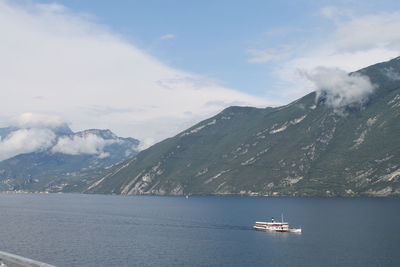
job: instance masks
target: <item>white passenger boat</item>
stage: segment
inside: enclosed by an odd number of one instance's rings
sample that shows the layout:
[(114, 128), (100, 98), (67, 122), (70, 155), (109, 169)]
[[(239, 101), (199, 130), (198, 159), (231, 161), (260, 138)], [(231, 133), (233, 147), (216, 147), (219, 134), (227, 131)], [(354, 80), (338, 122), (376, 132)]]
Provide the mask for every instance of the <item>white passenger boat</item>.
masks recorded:
[(283, 221), (283, 215), (282, 217), (282, 221), (280, 222), (276, 222), (273, 217), (271, 221), (272, 222), (256, 222), (253, 228), (257, 230), (266, 231), (286, 232), (300, 233), (302, 232), (301, 228), (290, 228), (289, 223)]

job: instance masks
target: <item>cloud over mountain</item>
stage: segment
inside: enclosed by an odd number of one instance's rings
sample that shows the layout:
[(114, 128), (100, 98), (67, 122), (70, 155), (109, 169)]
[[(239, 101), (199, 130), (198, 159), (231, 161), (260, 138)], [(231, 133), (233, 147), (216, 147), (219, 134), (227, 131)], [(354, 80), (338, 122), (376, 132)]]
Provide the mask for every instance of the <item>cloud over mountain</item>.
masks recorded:
[(317, 98), (323, 96), (326, 100), (326, 104), (334, 108), (341, 108), (350, 105), (356, 105), (363, 104), (371, 93), (375, 90), (375, 86), (370, 82), (369, 78), (358, 73), (349, 74), (345, 71), (335, 68), (330, 68), (318, 67), (312, 72), (304, 73), (305, 77), (313, 83), (315, 91), (317, 92)]
[[(103, 150), (106, 146), (123, 141), (110, 131), (92, 129), (74, 134), (69, 128), (67, 123), (58, 116), (47, 115), (35, 113), (25, 113), (11, 119), (10, 123), (11, 127), (6, 130), (0, 138), (0, 161), (5, 160), (24, 153), (39, 152), (47, 150), (51, 153), (61, 153), (71, 155), (77, 155), (81, 154), (96, 155), (100, 158), (105, 158), (111, 155)], [(132, 147), (128, 154), (136, 151), (138, 147)], [(105, 132), (110, 135), (105, 137), (100, 134)]]
[(89, 134), (87, 135), (79, 136), (63, 137), (59, 138), (56, 145), (52, 147), (51, 151), (54, 153), (60, 153), (72, 155), (85, 154), (98, 154), (103, 155), (103, 149), (105, 146), (116, 142), (115, 140), (106, 140), (100, 137), (93, 134)]
[(20, 154), (34, 152), (44, 150), (49, 148), (52, 146), (56, 136), (51, 130), (47, 129), (39, 129), (35, 128), (33, 129), (21, 129), (11, 132), (5, 139), (0, 139), (0, 161), (6, 159), (13, 157)]

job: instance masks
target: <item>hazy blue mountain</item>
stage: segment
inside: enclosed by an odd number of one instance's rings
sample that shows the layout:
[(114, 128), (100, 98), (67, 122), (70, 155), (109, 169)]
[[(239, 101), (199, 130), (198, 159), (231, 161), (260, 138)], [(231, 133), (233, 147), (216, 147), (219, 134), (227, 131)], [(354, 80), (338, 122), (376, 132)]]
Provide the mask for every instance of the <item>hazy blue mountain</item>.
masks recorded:
[(87, 188), (85, 192), (125, 194), (175, 194), (179, 195), (200, 194), (294, 195), (383, 195), (400, 195), (400, 82), (400, 57), (389, 61), (368, 67), (357, 72), (368, 77), (377, 88), (361, 106), (351, 105), (343, 107), (340, 111), (326, 104), (327, 98), (323, 95), (317, 98), (315, 92), (307, 95), (288, 105), (276, 108), (231, 107), (171, 138), (165, 140), (104, 172), (98, 181)]
[[(20, 154), (11, 158), (0, 161), (0, 190), (48, 191), (52, 192), (65, 191), (79, 191), (83, 187), (87, 187), (96, 176), (97, 169), (101, 170), (112, 165), (123, 161), (137, 154), (138, 150), (139, 141), (132, 138), (123, 138), (117, 136), (109, 130), (92, 129), (74, 133), (67, 127), (64, 126), (53, 129), (56, 137), (52, 146), (44, 149), (29, 153)], [(90, 153), (86, 152), (79, 147), (81, 142), (91, 142), (96, 146), (100, 147), (98, 153)], [(16, 126), (7, 128), (0, 128), (0, 136), (4, 139), (13, 132), (19, 130)], [(67, 141), (61, 149), (53, 150), (61, 140)], [(93, 139), (84, 139), (88, 136)], [(71, 148), (72, 145), (76, 146)]]

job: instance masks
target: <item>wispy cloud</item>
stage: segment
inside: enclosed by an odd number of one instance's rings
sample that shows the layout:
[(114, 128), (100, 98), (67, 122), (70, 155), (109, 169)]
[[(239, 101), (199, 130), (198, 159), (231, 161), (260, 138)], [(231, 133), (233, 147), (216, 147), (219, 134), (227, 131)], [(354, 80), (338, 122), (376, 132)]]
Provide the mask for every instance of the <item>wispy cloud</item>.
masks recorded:
[(354, 13), (349, 9), (339, 8), (335, 6), (326, 6), (320, 9), (320, 14), (325, 17), (334, 21), (339, 22), (344, 19), (348, 19), (354, 16)]
[(279, 58), (279, 56), (271, 54), (271, 53), (261, 50), (253, 49), (249, 49), (248, 48), (247, 53), (251, 55), (251, 56), (248, 60), (249, 63), (264, 63)]
[(295, 49), (288, 57), (279, 59), (273, 67), (273, 72), (278, 81), (277, 87), (283, 89), (278, 91), (284, 98), (288, 98), (293, 100), (313, 90), (314, 86), (304, 75), (298, 73), (311, 72), (320, 67), (331, 68), (338, 68), (348, 72), (352, 72), (375, 63), (391, 59), (400, 55), (400, 12), (385, 12), (387, 13), (357, 15), (350, 9), (343, 9), (333, 6), (329, 6), (320, 10), (321, 18), (325, 23), (332, 22), (333, 32), (327, 32), (323, 39), (310, 39), (296, 44), (302, 49)]
[(369, 15), (353, 18), (348, 21), (341, 22), (338, 27), (334, 35), (335, 45), (339, 53), (340, 52), (346, 52), (367, 51), (367, 50), (379, 47), (383, 49), (400, 51), (400, 26), (400, 12), (394, 12), (392, 13), (386, 13)]
[(247, 52), (251, 57), (247, 60), (250, 63), (265, 63), (270, 61), (274, 61), (281, 60), (289, 58), (292, 53), (293, 49), (293, 47), (288, 45), (281, 47), (277, 49), (269, 49), (265, 50), (255, 49), (248, 49)]
[[(225, 103), (240, 101), (253, 106), (265, 106), (269, 104), (266, 100), (224, 87), (216, 82), (209, 82), (208, 78), (169, 67), (122, 38), (91, 20), (88, 16), (74, 13), (61, 5), (35, 4), (27, 0), (24, 5), (12, 3), (8, 1), (0, 1), (0, 63), (2, 87), (2, 94), (8, 97), (1, 100), (2, 116), (9, 117), (22, 112), (21, 108), (34, 113), (51, 114), (58, 113), (71, 122), (72, 129), (77, 130), (89, 128), (108, 128), (120, 135), (138, 138), (151, 138), (158, 140), (175, 134), (184, 129), (179, 127), (193, 121), (194, 116), (188, 115), (188, 111), (196, 115), (196, 119), (203, 119), (226, 107), (225, 104), (210, 107), (205, 104), (211, 101), (219, 101)], [(93, 111), (86, 107), (109, 107), (113, 112), (99, 112), (97, 116), (93, 116)], [(31, 101), (35, 96), (42, 96), (46, 101), (39, 100)], [(166, 84), (160, 85), (159, 81), (173, 81)], [(170, 118), (166, 124), (164, 118)], [(208, 82), (201, 83), (202, 79)]]
[(165, 40), (172, 39), (176, 38), (176, 35), (172, 34), (164, 34), (166, 35), (162, 35), (159, 39), (161, 40)]

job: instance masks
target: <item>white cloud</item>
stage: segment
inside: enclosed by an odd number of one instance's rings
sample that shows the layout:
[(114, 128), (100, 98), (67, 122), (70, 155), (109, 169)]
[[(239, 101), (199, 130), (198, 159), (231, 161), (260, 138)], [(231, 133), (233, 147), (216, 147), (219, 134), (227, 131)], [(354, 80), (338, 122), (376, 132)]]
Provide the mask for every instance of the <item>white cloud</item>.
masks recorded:
[(324, 97), (327, 105), (336, 109), (340, 109), (346, 106), (353, 105), (362, 105), (367, 99), (370, 94), (374, 91), (375, 87), (370, 81), (367, 76), (363, 76), (357, 73), (350, 75), (345, 71), (335, 68), (327, 68), (319, 67), (312, 72), (303, 74), (314, 84), (314, 88), (317, 93), (317, 98)]
[(247, 53), (252, 56), (247, 60), (250, 63), (263, 63), (271, 61), (275, 61), (279, 60), (286, 59), (292, 54), (293, 50), (294, 50), (292, 46), (286, 45), (287, 46), (283, 46), (278, 49), (270, 49), (266, 50), (254, 49), (249, 49), (248, 48)]
[(33, 152), (47, 149), (52, 146), (55, 139), (55, 134), (51, 130), (45, 129), (21, 129), (10, 133), (7, 137), (2, 140), (0, 138), (0, 161), (13, 157), (20, 154)]
[(51, 151), (54, 153), (60, 153), (72, 155), (87, 154), (99, 154), (100, 158), (107, 157), (107, 154), (103, 153), (104, 146), (111, 144), (115, 142), (115, 140), (106, 140), (100, 137), (93, 134), (88, 134), (81, 136), (76, 135), (71, 137), (67, 137), (67, 136), (59, 138), (56, 145), (52, 147)]
[(251, 63), (263, 63), (269, 61), (280, 58), (275, 55), (266, 51), (255, 49), (249, 49), (248, 48), (247, 53), (251, 55), (252, 57), (248, 59), (248, 62)]
[(354, 16), (353, 12), (349, 9), (337, 8), (339, 7), (333, 6), (327, 6), (322, 8), (321, 7), (320, 13), (325, 17), (334, 21), (339, 22), (343, 19), (347, 19), (352, 17)]
[(33, 113), (24, 113), (13, 118), (8, 122), (8, 126), (16, 127), (17, 130), (10, 132), (2, 141), (0, 137), (0, 161), (25, 153), (38, 152), (51, 148), (56, 141), (55, 129), (59, 127), (69, 127), (60, 117), (56, 116)]
[[(2, 94), (8, 96), (0, 101), (2, 116), (11, 117), (26, 111), (45, 114), (58, 114), (71, 123), (71, 127), (75, 130), (90, 128), (108, 128), (123, 136), (130, 136), (141, 139), (149, 137), (159, 140), (177, 133), (181, 130), (172, 129), (193, 119), (189, 112), (203, 119), (226, 107), (229, 103), (240, 101), (251, 106), (265, 106), (270, 103), (262, 99), (224, 87), (215, 82), (198, 83), (207, 78), (175, 69), (167, 66), (117, 35), (94, 23), (85, 15), (76, 14), (59, 5), (32, 4), (20, 5), (0, 0), (0, 77)], [(205, 104), (212, 101), (218, 101), (222, 104), (218, 106), (209, 106)], [(165, 117), (171, 118), (171, 124), (162, 124)], [(139, 130), (136, 125), (142, 126)]]
[(335, 45), (338, 51), (350, 51), (350, 52), (363, 50), (367, 50), (379, 47), (390, 50), (400, 51), (400, 12), (394, 12), (392, 13), (384, 13), (375, 15), (367, 15), (354, 18), (348, 21), (341, 22), (338, 27), (334, 35)]
[(14, 118), (13, 121), (12, 125), (15, 126), (22, 128), (56, 128), (60, 126), (66, 125), (66, 123), (62, 121), (60, 117), (56, 116), (42, 114), (28, 113), (24, 113)]
[[(93, 133), (84, 132), (78, 133), (72, 136), (68, 135), (57, 135), (56, 133), (59, 126), (69, 127), (60, 117), (33, 113), (24, 113), (11, 120), (12, 126), (18, 129), (13, 131), (0, 140), (0, 161), (25, 153), (36, 152), (47, 150), (56, 153), (62, 153), (72, 155), (85, 154), (96, 155), (100, 158), (105, 158), (111, 155), (107, 152), (103, 151), (106, 146), (111, 144), (124, 142), (119, 139), (113, 139), (107, 140)], [(137, 147), (132, 147), (131, 153), (137, 150)]]
[(328, 68), (338, 68), (348, 72), (353, 72), (370, 65), (380, 62), (389, 60), (400, 55), (400, 16), (400, 12), (384, 13), (369, 15), (356, 15), (350, 10), (345, 10), (330, 6), (321, 10), (325, 20), (328, 19), (333, 22), (333, 32), (328, 32), (322, 40), (310, 39), (297, 45), (302, 48), (293, 52), (289, 58), (284, 58), (274, 68), (274, 73), (278, 80), (277, 87), (282, 88), (278, 93), (281, 97), (293, 100), (311, 91), (313, 87), (308, 80), (305, 80), (303, 75), (298, 74), (302, 72), (312, 72), (320, 66)]
[(155, 143), (154, 139), (150, 138), (146, 138), (142, 140), (140, 140), (140, 142), (137, 148), (135, 148), (139, 151), (145, 150), (146, 149), (151, 146), (155, 144)]
[(162, 35), (160, 38), (160, 40), (164, 40), (173, 39), (177, 36), (173, 34), (164, 34), (166, 35)]

